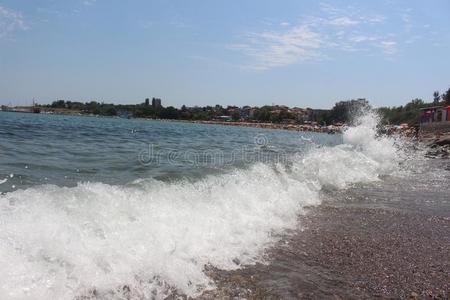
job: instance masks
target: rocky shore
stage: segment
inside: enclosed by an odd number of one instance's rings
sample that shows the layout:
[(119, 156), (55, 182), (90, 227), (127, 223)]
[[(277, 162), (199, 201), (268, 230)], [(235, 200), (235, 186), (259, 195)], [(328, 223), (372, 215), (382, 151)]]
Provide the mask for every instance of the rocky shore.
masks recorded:
[(234, 122), (216, 121), (192, 121), (193, 123), (204, 124), (223, 125), (227, 126), (248, 127), (270, 129), (279, 129), (295, 131), (306, 131), (328, 133), (338, 133), (342, 132), (342, 126), (328, 125), (330, 126), (323, 126), (307, 124), (302, 124), (276, 123), (247, 122), (239, 121)]
[(435, 157), (446, 158), (450, 157), (450, 133), (439, 133), (441, 134), (426, 135), (422, 137), (422, 141), (429, 149), (426, 155), (429, 157)]

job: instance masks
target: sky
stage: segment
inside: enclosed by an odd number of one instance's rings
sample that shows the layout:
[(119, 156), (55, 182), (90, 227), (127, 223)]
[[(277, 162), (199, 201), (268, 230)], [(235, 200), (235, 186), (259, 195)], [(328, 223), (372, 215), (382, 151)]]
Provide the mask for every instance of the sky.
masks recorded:
[(433, 90), (444, 91), (450, 87), (450, 0), (415, 1), (385, 0), (358, 1), (244, 0), (66, 0), (0, 0), (0, 104), (27, 105), (34, 99), (39, 103), (49, 103), (58, 99), (77, 101), (102, 101), (110, 103), (142, 103), (146, 97), (160, 97), (164, 106), (245, 105), (282, 105), (317, 108), (329, 108), (337, 101), (356, 98), (367, 98), (373, 106), (391, 106), (404, 104), (415, 97), (431, 101)]

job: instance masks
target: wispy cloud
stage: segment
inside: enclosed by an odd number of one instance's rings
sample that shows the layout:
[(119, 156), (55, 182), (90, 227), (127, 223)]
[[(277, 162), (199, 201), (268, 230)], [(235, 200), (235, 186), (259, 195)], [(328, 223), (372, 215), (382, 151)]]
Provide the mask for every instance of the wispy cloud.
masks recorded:
[(384, 53), (389, 54), (395, 54), (397, 51), (397, 42), (390, 40), (386, 40), (388, 41), (382, 41), (380, 42), (380, 46), (382, 49)]
[(23, 16), (20, 12), (12, 10), (2, 6), (0, 6), (0, 39), (8, 36), (12, 34), (17, 31), (23, 30), (27, 30), (28, 28), (24, 20)]
[(358, 21), (350, 19), (351, 18), (345, 17), (340, 17), (338, 18), (332, 19), (329, 23), (332, 25), (342, 26), (355, 25), (359, 23)]
[[(239, 42), (230, 46), (231, 49), (239, 51), (250, 59), (244, 68), (259, 70), (265, 70), (288, 65), (300, 62), (329, 59), (333, 59), (337, 51), (346, 52), (360, 52), (369, 55), (379, 54), (390, 57), (399, 53), (400, 41), (395, 27), (390, 27), (394, 32), (386, 31), (386, 16), (370, 12), (364, 13), (353, 7), (338, 8), (326, 3), (320, 3), (320, 12), (316, 15), (303, 16), (296, 24), (283, 22), (269, 30), (249, 33), (242, 35)], [(412, 19), (409, 14), (407, 19), (402, 20), (412, 24)]]
[(323, 3), (322, 1), (319, 6), (322, 11), (331, 15), (341, 14), (345, 12), (343, 9), (340, 9), (333, 6), (327, 3)]
[(370, 16), (360, 16), (360, 19), (364, 21), (363, 22), (371, 24), (384, 23), (386, 19), (386, 17), (381, 15), (374, 15)]
[(291, 28), (285, 32), (265, 32), (248, 34), (248, 43), (231, 45), (232, 49), (241, 50), (255, 60), (255, 64), (247, 67), (258, 70), (264, 70), (279, 66), (287, 65), (295, 62), (307, 60), (320, 59), (322, 55), (316, 50), (321, 47), (323, 42), (319, 34), (311, 30), (308, 25), (301, 25)]

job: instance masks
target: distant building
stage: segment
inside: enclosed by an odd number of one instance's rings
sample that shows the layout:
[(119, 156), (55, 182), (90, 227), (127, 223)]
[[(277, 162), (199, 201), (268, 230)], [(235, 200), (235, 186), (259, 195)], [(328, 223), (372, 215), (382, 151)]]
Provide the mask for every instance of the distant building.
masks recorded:
[(450, 106), (433, 106), (435, 107), (421, 108), (419, 118), (420, 128), (421, 132), (426, 133), (435, 133), (450, 132)]
[(424, 108), (420, 109), (420, 125), (423, 126), (429, 125), (435, 123), (446, 123), (450, 122), (450, 106), (433, 106), (435, 107)]
[(162, 99), (156, 98), (152, 98), (152, 108), (155, 109), (160, 109), (162, 107), (161, 100)]
[(250, 116), (251, 111), (251, 107), (249, 106), (243, 106), (240, 110), (240, 114), (241, 118), (248, 119)]

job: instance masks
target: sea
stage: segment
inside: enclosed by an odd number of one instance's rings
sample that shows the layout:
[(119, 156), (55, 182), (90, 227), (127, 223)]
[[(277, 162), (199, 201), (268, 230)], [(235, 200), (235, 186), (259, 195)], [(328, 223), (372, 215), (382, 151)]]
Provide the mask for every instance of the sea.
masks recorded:
[[(183, 297), (199, 297), (217, 289), (219, 284), (210, 273), (233, 272), (274, 264), (273, 254), (292, 236), (306, 230), (306, 220), (311, 220), (311, 210), (321, 208), (326, 204), (340, 210), (356, 210), (384, 209), (403, 212), (420, 211), (432, 216), (447, 218), (450, 214), (450, 165), (448, 160), (427, 158), (424, 149), (418, 144), (400, 137), (377, 135), (378, 117), (373, 113), (362, 114), (341, 134), (329, 134), (169, 121), (4, 112), (0, 112), (0, 299), (163, 299), (171, 295)], [(310, 286), (297, 288), (313, 289), (328, 284), (319, 279)], [(278, 276), (266, 281), (267, 286), (279, 287)], [(296, 298), (294, 294), (276, 294), (282, 298)]]

